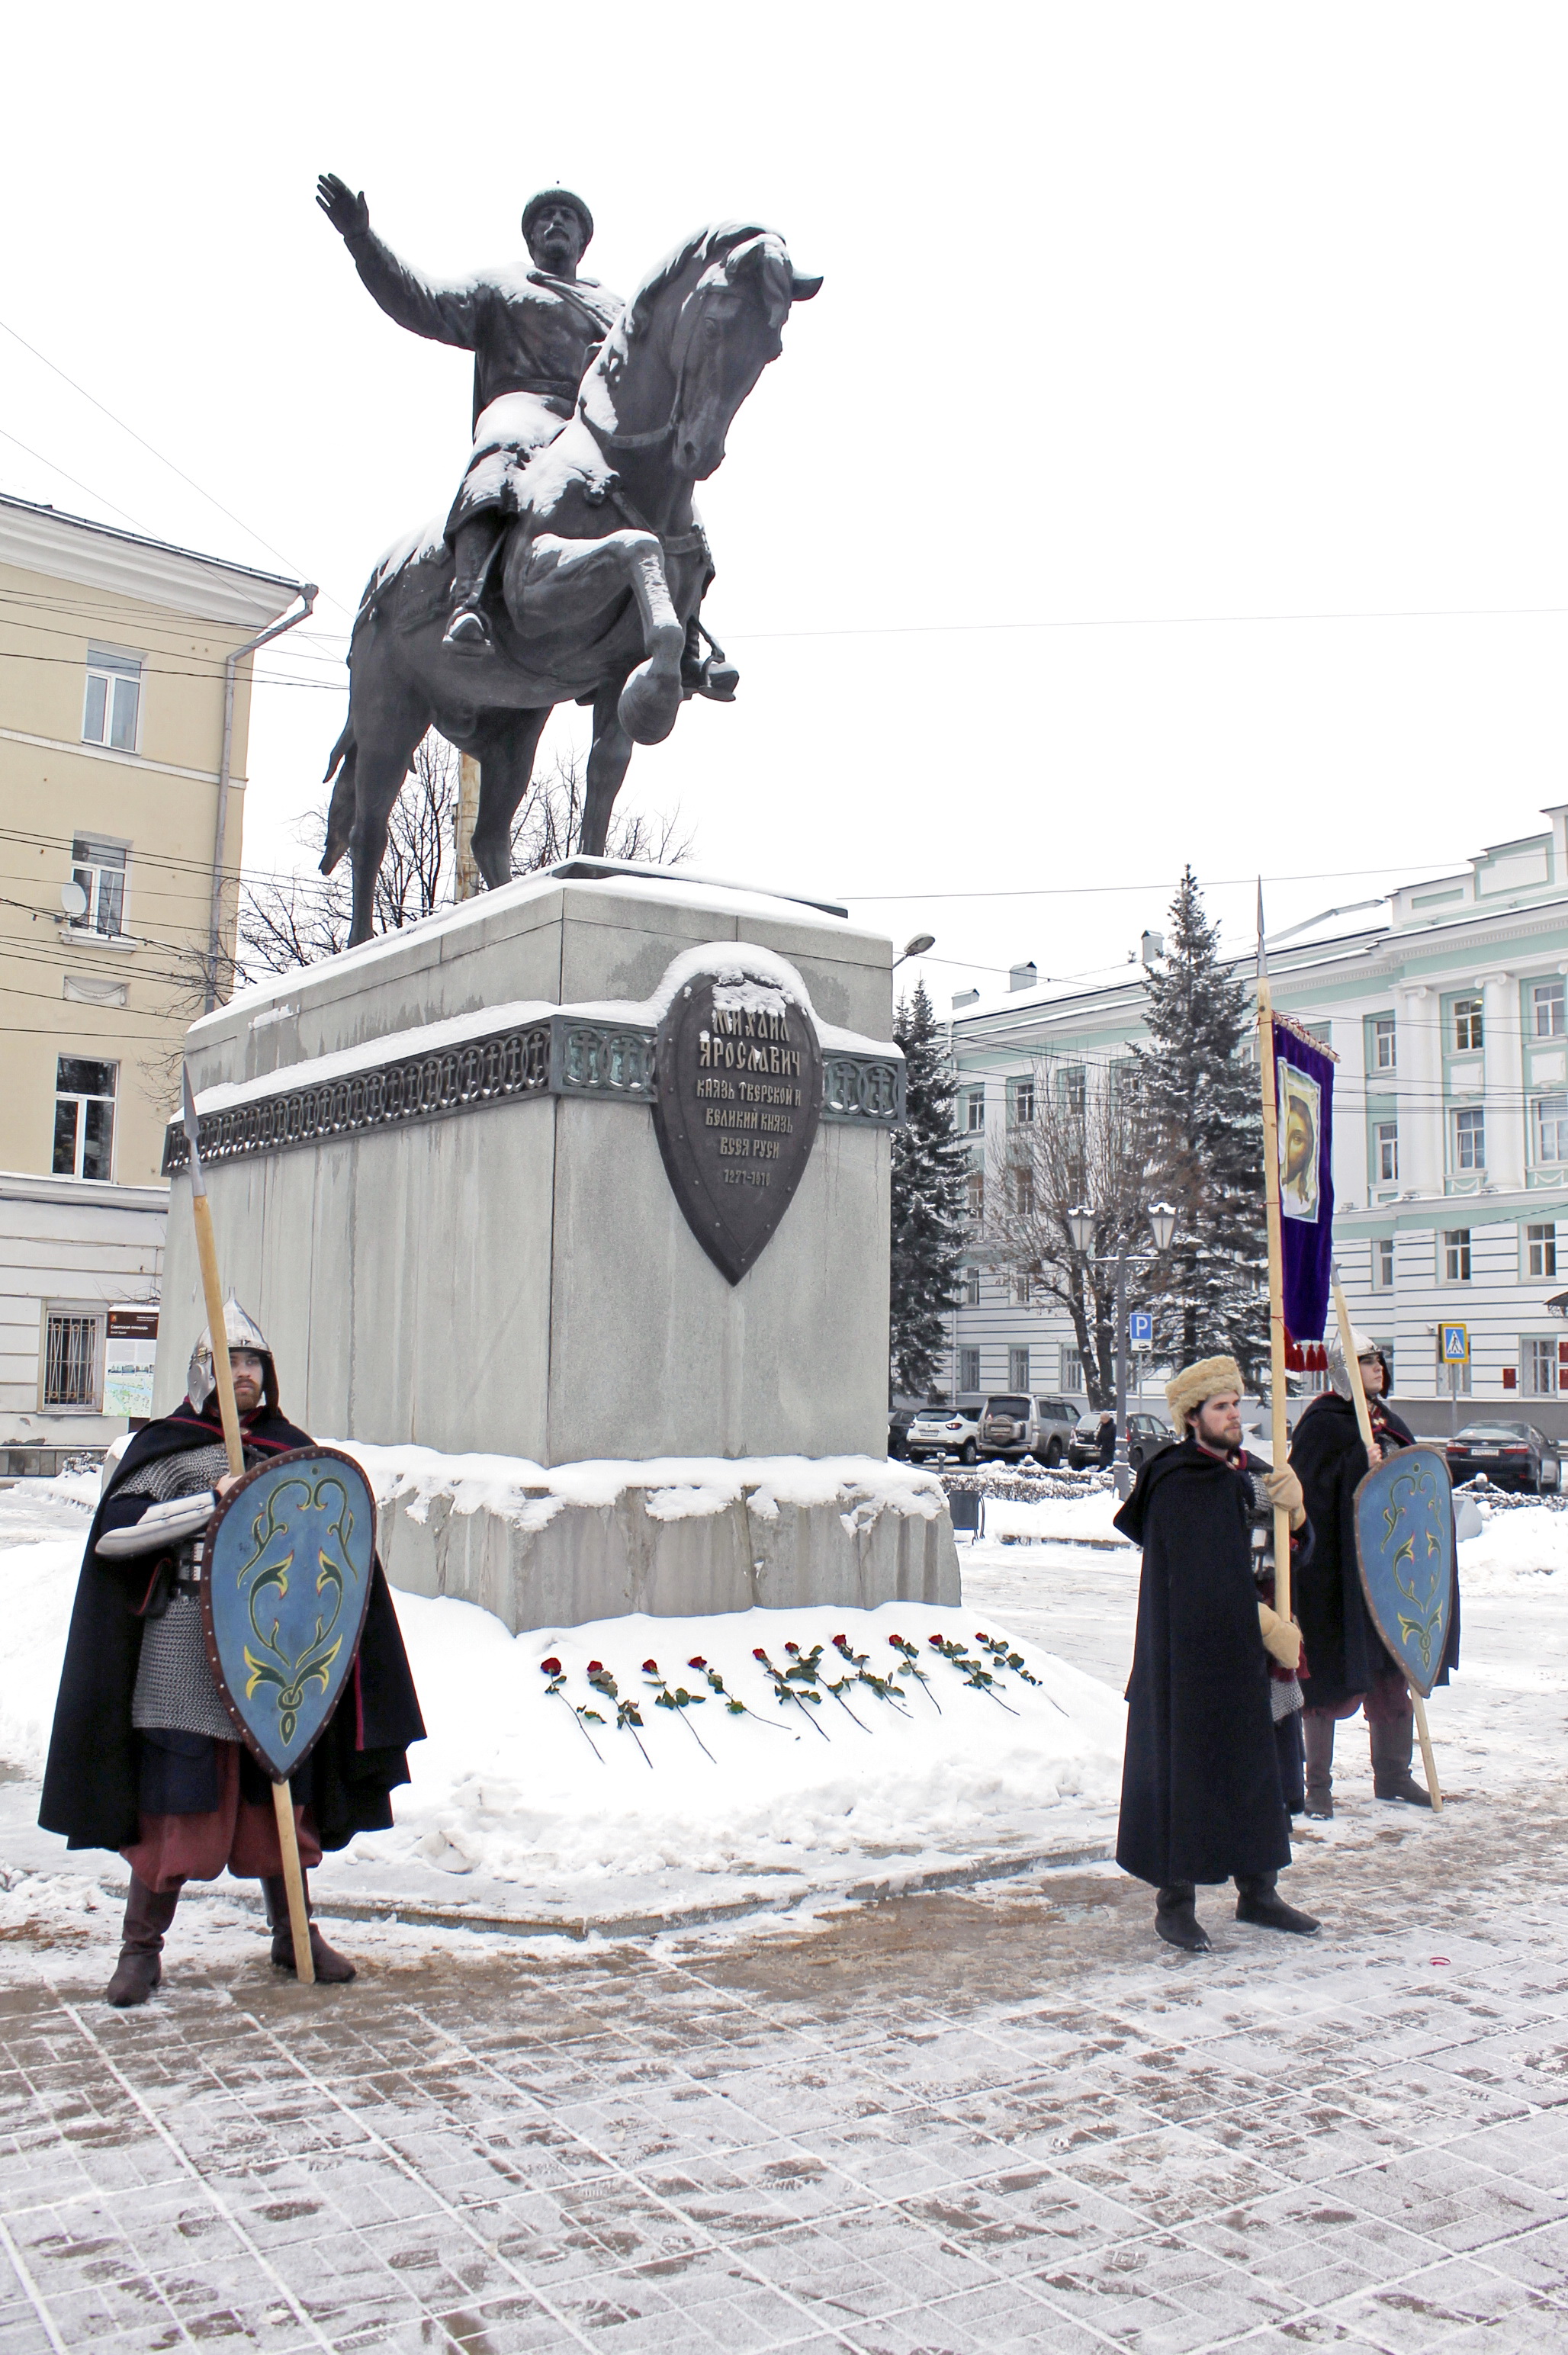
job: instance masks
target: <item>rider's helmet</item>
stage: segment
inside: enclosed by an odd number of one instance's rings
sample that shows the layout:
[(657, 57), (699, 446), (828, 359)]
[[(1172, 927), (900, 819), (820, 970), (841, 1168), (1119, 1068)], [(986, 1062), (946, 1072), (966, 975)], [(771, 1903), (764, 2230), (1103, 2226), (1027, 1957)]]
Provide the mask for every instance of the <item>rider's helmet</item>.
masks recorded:
[(540, 211), (552, 205), (564, 204), (575, 210), (582, 224), (584, 250), (592, 240), (594, 231), (593, 218), (588, 206), (579, 196), (562, 187), (555, 186), (539, 191), (529, 199), (523, 211), (521, 224), (523, 237), (528, 240), (532, 222)]

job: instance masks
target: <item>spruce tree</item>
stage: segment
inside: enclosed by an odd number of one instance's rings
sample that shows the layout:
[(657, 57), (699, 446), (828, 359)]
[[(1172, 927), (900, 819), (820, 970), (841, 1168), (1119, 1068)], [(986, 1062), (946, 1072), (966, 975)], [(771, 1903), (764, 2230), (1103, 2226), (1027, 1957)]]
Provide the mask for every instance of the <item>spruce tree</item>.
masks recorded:
[(953, 1109), (957, 1082), (923, 985), (917, 982), (912, 999), (899, 1002), (893, 1034), (906, 1059), (906, 1125), (893, 1134), (891, 1154), (891, 1380), (894, 1390), (911, 1397), (928, 1397), (938, 1381), (944, 1348), (944, 1316), (957, 1305), (958, 1273), (966, 1235), (967, 1148), (955, 1132)]
[(1268, 1362), (1267, 1263), (1261, 1108), (1256, 1060), (1243, 1060), (1253, 1021), (1246, 984), (1226, 972), (1190, 867), (1171, 905), (1165, 965), (1148, 975), (1148, 1045), (1137, 1056), (1154, 1135), (1153, 1195), (1163, 1192), (1179, 1212), (1174, 1242), (1153, 1288), (1156, 1352), (1175, 1368), (1217, 1353), (1235, 1356), (1251, 1388), (1263, 1380)]

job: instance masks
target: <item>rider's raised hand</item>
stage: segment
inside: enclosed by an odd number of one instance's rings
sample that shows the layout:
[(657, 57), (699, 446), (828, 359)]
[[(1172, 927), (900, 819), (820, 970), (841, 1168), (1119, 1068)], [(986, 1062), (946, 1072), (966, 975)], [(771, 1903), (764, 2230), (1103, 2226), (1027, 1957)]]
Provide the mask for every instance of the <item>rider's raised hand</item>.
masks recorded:
[(338, 176), (328, 173), (318, 176), (316, 201), (340, 235), (364, 234), (368, 229), (368, 210), (364, 193), (355, 194)]

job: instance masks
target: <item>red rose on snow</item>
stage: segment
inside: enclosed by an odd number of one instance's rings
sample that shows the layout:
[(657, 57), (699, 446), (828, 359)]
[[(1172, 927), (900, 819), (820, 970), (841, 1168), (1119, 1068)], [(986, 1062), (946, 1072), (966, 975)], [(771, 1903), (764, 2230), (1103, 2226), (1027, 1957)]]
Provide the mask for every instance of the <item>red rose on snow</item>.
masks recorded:
[(765, 1659), (766, 1656), (764, 1648), (757, 1647), (753, 1649), (752, 1657), (760, 1660)]
[(688, 1666), (696, 1669), (704, 1669), (707, 1666), (706, 1660), (700, 1656), (695, 1656), (688, 1660)]
[(984, 1631), (976, 1631), (975, 1640), (983, 1644), (988, 1643), (990, 1639)]
[(888, 1639), (891, 1646), (902, 1646), (903, 1640), (901, 1636), (895, 1632), (891, 1634)]
[(541, 1672), (553, 1676), (561, 1673), (561, 1662), (552, 1656), (540, 1663)]
[(588, 1663), (587, 1673), (592, 1675), (601, 1671), (603, 1664), (595, 1658)]
[(847, 1638), (843, 1634), (834, 1636), (831, 1639), (834, 1646), (842, 1648), (846, 1644)]
[(657, 1664), (656, 1659), (650, 1658), (642, 1663), (644, 1673), (657, 1674)]
[(786, 1653), (794, 1657), (798, 1657), (799, 1647), (797, 1644), (787, 1641), (784, 1646)]
[(928, 1644), (933, 1648), (941, 1648), (942, 1639), (938, 1634), (932, 1634), (928, 1638)]

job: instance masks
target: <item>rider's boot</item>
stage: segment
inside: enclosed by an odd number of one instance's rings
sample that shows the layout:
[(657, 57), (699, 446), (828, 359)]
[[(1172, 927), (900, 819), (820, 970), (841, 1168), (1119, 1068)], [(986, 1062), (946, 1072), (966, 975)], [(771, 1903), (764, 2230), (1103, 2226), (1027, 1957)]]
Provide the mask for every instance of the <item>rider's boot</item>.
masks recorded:
[[(723, 702), (734, 701), (739, 679), (739, 670), (726, 659), (724, 652), (694, 613), (688, 621), (681, 661), (681, 683), (683, 697), (698, 695)], [(704, 655), (704, 640), (712, 652)]]
[(482, 605), (491, 567), (502, 537), (503, 518), (488, 511), (464, 523), (453, 536), (454, 576), (450, 596), (451, 617), (443, 643), (452, 652), (465, 655), (484, 655), (492, 645), (491, 629)]

